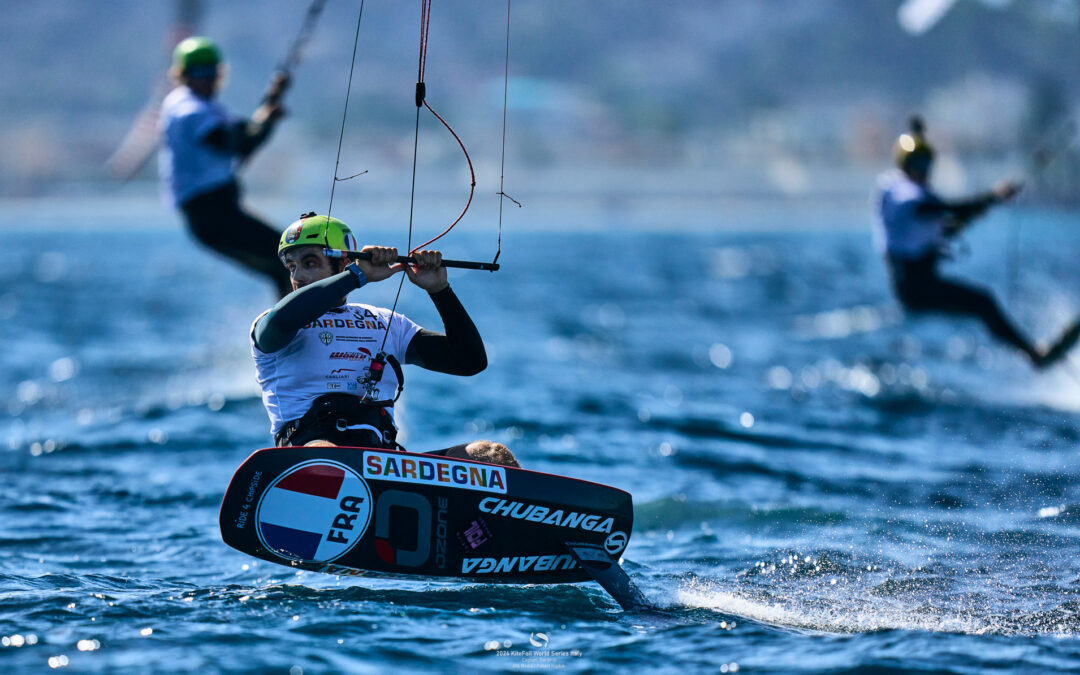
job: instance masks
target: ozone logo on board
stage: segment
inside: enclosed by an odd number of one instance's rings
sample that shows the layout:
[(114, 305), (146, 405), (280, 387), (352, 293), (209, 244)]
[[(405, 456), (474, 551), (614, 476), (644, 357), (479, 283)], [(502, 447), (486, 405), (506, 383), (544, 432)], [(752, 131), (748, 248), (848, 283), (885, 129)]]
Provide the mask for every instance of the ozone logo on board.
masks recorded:
[(628, 535), (622, 531), (615, 531), (605, 539), (603, 546), (606, 552), (613, 556), (617, 554), (625, 548), (629, 539)]
[(363, 537), (371, 521), (371, 492), (365, 480), (346, 465), (326, 460), (314, 460), (291, 467), (275, 480), (261, 496), (256, 513), (257, 531), (260, 542), (264, 547), (287, 559), (320, 562), (333, 561), (350, 551)]

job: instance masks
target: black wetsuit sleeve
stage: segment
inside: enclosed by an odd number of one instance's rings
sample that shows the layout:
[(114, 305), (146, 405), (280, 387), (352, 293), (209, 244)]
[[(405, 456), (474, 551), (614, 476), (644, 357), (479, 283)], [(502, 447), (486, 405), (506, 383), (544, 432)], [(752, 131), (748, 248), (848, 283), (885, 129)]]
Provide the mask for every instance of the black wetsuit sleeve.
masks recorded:
[(206, 144), (230, 154), (245, 157), (252, 153), (266, 141), (274, 127), (274, 123), (269, 121), (259, 124), (249, 120), (239, 120), (218, 126), (206, 135), (204, 139)]
[(992, 192), (962, 200), (952, 201), (947, 201), (936, 198), (927, 200), (916, 206), (916, 215), (920, 217), (934, 217), (944, 215), (949, 215), (964, 223), (981, 215), (998, 201)]
[(302, 327), (310, 323), (334, 307), (339, 305), (343, 297), (358, 287), (356, 276), (348, 270), (338, 274), (308, 285), (291, 293), (278, 302), (272, 309), (257, 320), (252, 333), (256, 347), (263, 353), (272, 353), (285, 347)]
[(426, 369), (454, 375), (471, 376), (483, 371), (487, 366), (487, 357), (482, 339), (475, 325), (453, 291), (449, 287), (430, 296), (444, 324), (445, 335), (422, 329), (411, 340), (406, 352), (406, 363), (418, 365)]

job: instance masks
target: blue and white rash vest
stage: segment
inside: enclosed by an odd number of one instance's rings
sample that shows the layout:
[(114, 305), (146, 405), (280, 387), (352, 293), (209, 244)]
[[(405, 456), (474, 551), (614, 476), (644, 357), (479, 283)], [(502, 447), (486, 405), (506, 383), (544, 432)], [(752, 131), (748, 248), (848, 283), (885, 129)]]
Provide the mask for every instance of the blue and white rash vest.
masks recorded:
[(941, 201), (936, 195), (924, 186), (915, 182), (900, 170), (893, 170), (880, 176), (877, 183), (876, 208), (875, 246), (879, 251), (894, 259), (907, 260), (921, 259), (942, 249), (947, 242), (944, 216), (921, 216), (915, 211), (924, 203)]
[(237, 159), (234, 155), (205, 143), (206, 137), (215, 129), (234, 123), (223, 106), (217, 100), (200, 98), (186, 86), (178, 86), (163, 101), (160, 125), (162, 140), (159, 156), (159, 174), (164, 192), (173, 206), (180, 206), (193, 198), (231, 182), (234, 178)]

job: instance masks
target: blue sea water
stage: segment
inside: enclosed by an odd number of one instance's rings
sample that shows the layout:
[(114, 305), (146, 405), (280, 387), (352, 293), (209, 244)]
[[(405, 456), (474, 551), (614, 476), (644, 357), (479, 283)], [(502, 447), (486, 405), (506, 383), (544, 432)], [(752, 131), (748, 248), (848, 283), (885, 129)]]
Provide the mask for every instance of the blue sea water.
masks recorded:
[[(938, 318), (902, 319), (865, 232), (845, 222), (825, 232), (664, 231), (506, 232), (499, 274), (456, 272), (451, 280), (485, 336), (492, 365), (470, 380), (410, 369), (400, 414), (409, 448), (423, 450), (486, 436), (509, 444), (527, 467), (611, 484), (635, 495), (635, 529), (623, 564), (657, 609), (627, 614), (594, 584), (524, 587), (340, 578), (296, 571), (248, 557), (221, 544), (216, 511), (231, 473), (250, 452), (271, 442), (246, 347), (250, 320), (273, 301), (268, 286), (194, 246), (183, 233), (160, 224), (116, 230), (89, 216), (73, 231), (45, 215), (34, 236), (8, 236), (0, 284), (0, 665), (7, 672), (278, 672), (282, 673), (471, 671), (666, 672), (1076, 672), (1080, 663), (1080, 370), (1071, 365), (1038, 374), (970, 322)], [(1021, 211), (994, 217), (974, 232), (952, 270), (993, 287), (1026, 330), (1049, 340), (1080, 310), (1078, 215)], [(490, 257), (492, 241), (478, 234), (454, 233), (444, 246), (449, 257)], [(400, 309), (424, 325), (439, 326), (424, 294), (406, 285)], [(395, 287), (386, 282), (363, 289), (364, 299), (389, 305)]]

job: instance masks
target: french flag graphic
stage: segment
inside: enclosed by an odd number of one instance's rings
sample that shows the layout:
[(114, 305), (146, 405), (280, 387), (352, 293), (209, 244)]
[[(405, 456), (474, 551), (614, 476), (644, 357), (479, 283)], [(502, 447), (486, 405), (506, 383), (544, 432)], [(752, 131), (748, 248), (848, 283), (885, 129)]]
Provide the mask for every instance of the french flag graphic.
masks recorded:
[(259, 539), (265, 547), (287, 558), (318, 562), (334, 560), (349, 551), (363, 536), (370, 521), (371, 495), (365, 480), (347, 466), (326, 460), (317, 460), (291, 467), (266, 490), (259, 504), (257, 515)]

